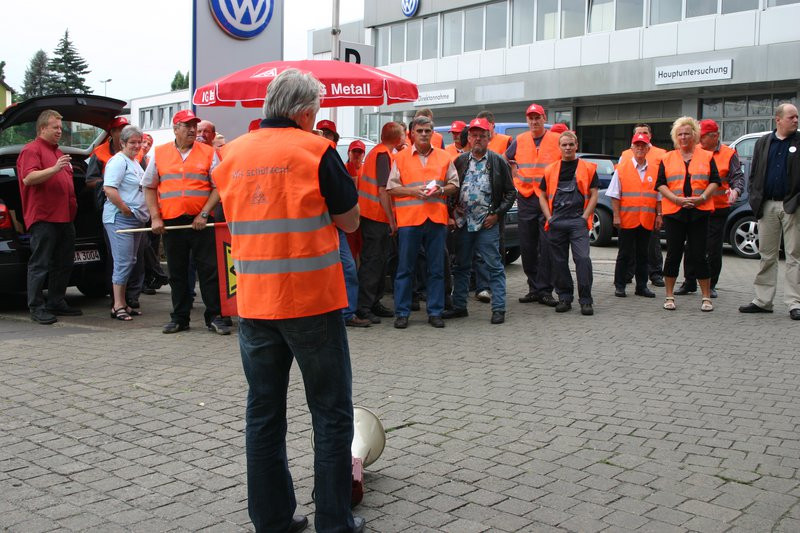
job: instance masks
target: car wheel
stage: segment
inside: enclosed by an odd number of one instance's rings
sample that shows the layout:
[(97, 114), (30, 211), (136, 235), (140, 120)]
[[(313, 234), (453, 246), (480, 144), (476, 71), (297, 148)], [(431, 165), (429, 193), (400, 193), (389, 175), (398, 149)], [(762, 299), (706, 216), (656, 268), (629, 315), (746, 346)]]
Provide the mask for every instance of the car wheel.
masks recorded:
[(604, 209), (596, 209), (593, 216), (592, 227), (590, 230), (590, 244), (594, 246), (607, 246), (611, 244), (613, 232), (613, 223), (611, 214)]
[(760, 257), (758, 250), (758, 232), (757, 221), (755, 217), (749, 215), (741, 218), (736, 221), (731, 228), (729, 237), (729, 241), (732, 246), (735, 253), (741, 257), (745, 258), (756, 259)]
[(519, 247), (512, 247), (507, 249), (506, 247), (504, 257), (505, 265), (509, 265), (515, 261), (521, 256), (521, 252)]

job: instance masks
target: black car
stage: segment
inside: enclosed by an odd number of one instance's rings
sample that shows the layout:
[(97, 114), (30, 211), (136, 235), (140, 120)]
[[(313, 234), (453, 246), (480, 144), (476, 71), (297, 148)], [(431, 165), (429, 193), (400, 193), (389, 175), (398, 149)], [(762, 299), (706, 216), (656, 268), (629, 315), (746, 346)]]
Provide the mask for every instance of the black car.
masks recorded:
[(16, 169), (17, 158), (24, 145), (36, 137), (35, 122), (42, 110), (54, 109), (62, 115), (63, 129), (60, 148), (65, 154), (71, 155), (78, 209), (74, 223), (76, 231), (75, 262), (69, 285), (75, 286), (87, 296), (101, 296), (106, 294), (106, 251), (100, 214), (95, 207), (94, 192), (85, 186), (86, 162), (92, 151), (107, 135), (104, 129), (125, 107), (125, 101), (94, 95), (52, 95), (33, 98), (9, 107), (0, 117), (0, 293), (16, 293), (25, 291), (27, 282), (27, 265), (30, 255), (30, 238), (23, 215), (19, 185)]

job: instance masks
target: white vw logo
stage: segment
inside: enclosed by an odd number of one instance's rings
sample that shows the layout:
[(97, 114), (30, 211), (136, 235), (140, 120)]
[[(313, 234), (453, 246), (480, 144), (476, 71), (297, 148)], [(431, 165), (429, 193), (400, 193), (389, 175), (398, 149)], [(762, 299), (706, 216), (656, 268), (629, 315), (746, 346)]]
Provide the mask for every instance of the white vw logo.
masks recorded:
[(402, 11), (405, 16), (409, 17), (413, 16), (416, 12), (418, 8), (419, 4), (419, 0), (401, 0), (401, 7)]
[(235, 28), (243, 32), (249, 32), (258, 29), (265, 21), (268, 17), (270, 11), (263, 9), (266, 0), (255, 0), (255, 5), (253, 0), (230, 0), (230, 9), (227, 1), (218, 2), (222, 14), (228, 23)]

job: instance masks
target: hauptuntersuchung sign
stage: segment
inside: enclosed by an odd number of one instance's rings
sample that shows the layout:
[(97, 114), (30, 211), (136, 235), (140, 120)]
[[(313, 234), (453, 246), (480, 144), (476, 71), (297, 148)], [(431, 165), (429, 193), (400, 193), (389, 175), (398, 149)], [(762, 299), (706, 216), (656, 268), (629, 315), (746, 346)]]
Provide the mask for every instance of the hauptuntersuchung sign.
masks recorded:
[(730, 79), (732, 78), (732, 59), (709, 61), (677, 65), (659, 66), (655, 67), (655, 84), (659, 85), (683, 83), (691, 83), (707, 81)]

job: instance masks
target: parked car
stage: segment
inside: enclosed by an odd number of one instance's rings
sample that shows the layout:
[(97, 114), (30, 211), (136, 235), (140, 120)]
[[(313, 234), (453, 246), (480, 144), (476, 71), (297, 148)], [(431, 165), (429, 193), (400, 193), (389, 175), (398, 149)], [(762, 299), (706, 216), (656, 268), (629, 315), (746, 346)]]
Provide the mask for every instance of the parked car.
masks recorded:
[(358, 140), (362, 141), (365, 145), (366, 149), (365, 156), (376, 146), (376, 143), (366, 138), (360, 137), (351, 137), (340, 137), (339, 141), (337, 144), (337, 151), (344, 162), (347, 162), (348, 158), (348, 150), (349, 146), (353, 141)]
[[(514, 138), (521, 133), (529, 131), (529, 125), (525, 122), (500, 122), (495, 124), (495, 132), (498, 133), (508, 135)], [(436, 126), (433, 130), (443, 135), (444, 139), (445, 145), (453, 143), (452, 142), (451, 134), (449, 133), (450, 125), (443, 126)], [(544, 126), (548, 129), (551, 127), (549, 123)], [(469, 119), (464, 121), (468, 123)]]
[(56, 109), (63, 117), (63, 131), (60, 148), (66, 154), (71, 155), (78, 209), (74, 224), (76, 230), (75, 263), (69, 283), (88, 296), (101, 296), (106, 294), (105, 264), (107, 256), (100, 213), (95, 208), (94, 191), (85, 188), (86, 161), (94, 148), (108, 136), (104, 129), (125, 107), (125, 101), (94, 95), (52, 95), (33, 98), (9, 107), (0, 117), (0, 293), (25, 292), (27, 283), (27, 265), (30, 255), (30, 238), (22, 211), (19, 184), (16, 169), (17, 158), (24, 145), (36, 137), (35, 123), (40, 112), (46, 109)]
[[(727, 219), (724, 230), (725, 242), (731, 245), (734, 252), (742, 258), (759, 258), (757, 222), (749, 203), (749, 196), (746, 185), (743, 195), (735, 202)], [(617, 232), (612, 223), (613, 215), (610, 198), (605, 195), (605, 189), (601, 189), (590, 235), (590, 243), (595, 246), (609, 246)], [(749, 181), (750, 164), (755, 143), (760, 137), (770, 132), (758, 132), (744, 135), (729, 145), (736, 150), (741, 160), (746, 183)]]

